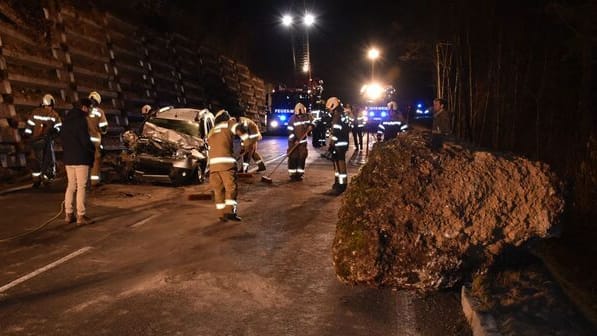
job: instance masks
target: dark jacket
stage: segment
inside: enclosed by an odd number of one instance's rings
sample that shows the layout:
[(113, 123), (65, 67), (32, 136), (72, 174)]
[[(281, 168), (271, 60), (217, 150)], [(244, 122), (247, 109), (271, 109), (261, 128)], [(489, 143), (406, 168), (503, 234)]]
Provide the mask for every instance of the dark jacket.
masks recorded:
[(443, 109), (438, 112), (434, 114), (433, 119), (432, 132), (445, 135), (451, 135), (452, 132), (451, 127), (451, 114), (447, 110)]
[(65, 165), (85, 165), (92, 166), (94, 161), (95, 147), (92, 142), (89, 134), (86, 116), (85, 112), (78, 108), (74, 108), (68, 112), (64, 120), (61, 135), (63, 150), (63, 161)]

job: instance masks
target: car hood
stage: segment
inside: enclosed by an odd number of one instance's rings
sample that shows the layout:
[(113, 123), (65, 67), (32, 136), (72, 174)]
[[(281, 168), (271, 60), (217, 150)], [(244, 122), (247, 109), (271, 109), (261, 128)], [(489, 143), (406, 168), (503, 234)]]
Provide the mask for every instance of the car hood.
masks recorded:
[(142, 135), (144, 137), (151, 138), (155, 138), (172, 143), (176, 144), (181, 148), (193, 148), (198, 149), (204, 146), (204, 141), (197, 137), (182, 133), (166, 128), (160, 127), (150, 122), (146, 122), (143, 128)]

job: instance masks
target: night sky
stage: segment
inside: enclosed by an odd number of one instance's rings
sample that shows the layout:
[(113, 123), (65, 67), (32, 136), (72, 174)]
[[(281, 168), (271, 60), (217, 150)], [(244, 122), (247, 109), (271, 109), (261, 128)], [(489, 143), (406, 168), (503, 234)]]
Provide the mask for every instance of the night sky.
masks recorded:
[[(370, 79), (370, 61), (365, 57), (368, 47), (374, 45), (382, 51), (382, 58), (376, 62), (376, 75), (380, 82), (393, 85), (398, 89), (400, 104), (411, 103), (423, 99), (428, 101), (432, 98), (433, 70), (431, 55), (423, 55), (418, 62), (403, 62), (399, 60), (408, 51), (409, 45), (419, 34), (433, 32), (433, 26), (426, 17), (426, 4), (435, 2), (431, 0), (409, 1), (404, 0), (386, 1), (248, 0), (243, 1), (233, 0), (206, 1), (188, 0), (136, 0), (123, 4), (116, 1), (104, 0), (112, 5), (120, 6), (147, 7), (149, 3), (154, 13), (145, 17), (144, 22), (160, 30), (189, 30), (188, 37), (197, 36), (201, 43), (213, 46), (221, 52), (249, 65), (256, 74), (275, 84), (282, 83), (292, 86), (293, 71), (290, 32), (281, 23), (281, 17), (286, 13), (294, 14), (297, 19), (307, 10), (316, 16), (317, 24), (310, 29), (311, 55), (313, 78), (323, 79), (325, 83), (325, 96), (337, 95), (344, 101), (358, 104), (358, 93), (361, 86)], [(296, 24), (296, 33), (305, 29), (302, 25)]]

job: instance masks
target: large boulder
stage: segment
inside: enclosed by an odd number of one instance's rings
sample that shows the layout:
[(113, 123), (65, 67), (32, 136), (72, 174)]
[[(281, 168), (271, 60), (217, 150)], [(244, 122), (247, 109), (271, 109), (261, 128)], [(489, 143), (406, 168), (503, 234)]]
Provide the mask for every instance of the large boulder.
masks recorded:
[(487, 152), (462, 143), (448, 142), (438, 144), (428, 133), (413, 132), (399, 135), (397, 139), (376, 145), (358, 175), (353, 178), (341, 206), (333, 248), (335, 270), (339, 278), (346, 283), (373, 286), (390, 286), (403, 289), (433, 290), (453, 286), (476, 272), (483, 271), (504, 248), (523, 244), (531, 239), (549, 237), (553, 232), (553, 225), (563, 210), (561, 184), (547, 165), (509, 154)]

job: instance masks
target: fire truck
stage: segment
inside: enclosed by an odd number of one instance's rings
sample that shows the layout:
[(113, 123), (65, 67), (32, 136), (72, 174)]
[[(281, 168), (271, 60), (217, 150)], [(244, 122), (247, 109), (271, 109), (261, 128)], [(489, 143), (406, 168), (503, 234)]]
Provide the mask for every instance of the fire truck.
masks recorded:
[(323, 81), (320, 80), (316, 81), (312, 81), (310, 86), (306, 86), (302, 88), (288, 88), (281, 85), (268, 94), (268, 110), (266, 123), (268, 134), (286, 134), (288, 122), (294, 113), (294, 108), (297, 103), (301, 103), (307, 108), (307, 112), (310, 113), (319, 106), (319, 101), (321, 101), (321, 95), (323, 91)]

